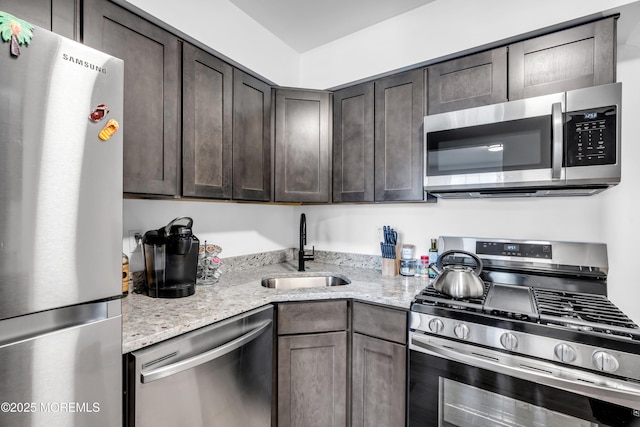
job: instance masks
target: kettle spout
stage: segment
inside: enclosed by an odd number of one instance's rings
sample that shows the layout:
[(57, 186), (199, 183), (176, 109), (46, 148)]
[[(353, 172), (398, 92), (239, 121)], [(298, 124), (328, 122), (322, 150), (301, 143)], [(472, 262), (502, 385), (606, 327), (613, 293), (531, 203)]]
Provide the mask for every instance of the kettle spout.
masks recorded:
[(433, 270), (438, 276), (442, 274), (442, 270), (438, 268), (437, 263), (432, 263), (430, 264), (429, 264), (428, 268)]

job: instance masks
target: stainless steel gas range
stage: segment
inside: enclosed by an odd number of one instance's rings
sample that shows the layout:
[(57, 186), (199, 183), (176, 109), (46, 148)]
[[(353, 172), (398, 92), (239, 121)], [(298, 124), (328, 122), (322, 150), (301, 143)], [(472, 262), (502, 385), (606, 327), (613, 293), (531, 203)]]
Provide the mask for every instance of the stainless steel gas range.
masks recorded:
[[(410, 405), (409, 424), (418, 426), (605, 426), (640, 425), (640, 328), (607, 299), (608, 252), (605, 244), (459, 237), (440, 237), (440, 247), (442, 251), (460, 250), (476, 254), (483, 262), (484, 295), (474, 298), (454, 298), (437, 291), (430, 285), (415, 297), (410, 314)], [(463, 265), (467, 261), (463, 255), (453, 254), (447, 262)]]

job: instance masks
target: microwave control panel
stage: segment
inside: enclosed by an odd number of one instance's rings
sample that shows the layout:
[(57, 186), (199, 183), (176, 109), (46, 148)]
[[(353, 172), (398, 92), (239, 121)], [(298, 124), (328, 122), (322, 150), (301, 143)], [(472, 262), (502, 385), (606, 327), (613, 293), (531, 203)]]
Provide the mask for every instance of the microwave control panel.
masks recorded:
[(616, 120), (617, 110), (616, 106), (610, 106), (566, 113), (566, 149), (567, 155), (565, 161), (567, 167), (616, 164)]

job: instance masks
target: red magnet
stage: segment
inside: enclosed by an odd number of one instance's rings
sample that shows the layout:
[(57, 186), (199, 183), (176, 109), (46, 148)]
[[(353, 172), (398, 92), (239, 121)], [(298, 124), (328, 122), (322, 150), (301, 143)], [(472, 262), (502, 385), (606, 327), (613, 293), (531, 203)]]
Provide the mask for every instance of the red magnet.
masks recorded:
[(105, 104), (99, 104), (90, 114), (88, 118), (94, 122), (98, 122), (104, 118), (104, 116), (108, 114), (110, 110), (109, 109)]

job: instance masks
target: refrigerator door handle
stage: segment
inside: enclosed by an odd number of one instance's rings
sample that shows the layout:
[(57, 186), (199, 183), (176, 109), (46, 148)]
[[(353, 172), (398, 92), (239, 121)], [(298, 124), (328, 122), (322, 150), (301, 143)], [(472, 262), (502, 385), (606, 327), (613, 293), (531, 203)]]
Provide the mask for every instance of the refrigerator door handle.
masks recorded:
[(237, 338), (211, 350), (184, 360), (168, 365), (159, 368), (148, 372), (141, 373), (141, 383), (147, 383), (164, 378), (195, 367), (221, 357), (243, 346), (252, 341), (262, 334), (265, 329), (273, 322), (270, 318), (258, 324), (258, 326), (249, 332)]
[(54, 332), (84, 325), (107, 319), (121, 316), (121, 302), (119, 298), (114, 300), (83, 304), (16, 317), (0, 321), (0, 347), (44, 335)]

